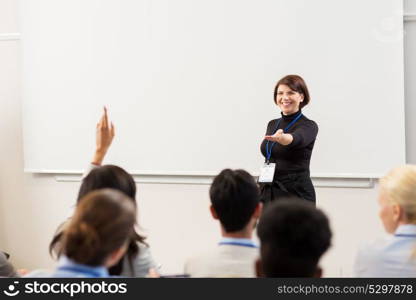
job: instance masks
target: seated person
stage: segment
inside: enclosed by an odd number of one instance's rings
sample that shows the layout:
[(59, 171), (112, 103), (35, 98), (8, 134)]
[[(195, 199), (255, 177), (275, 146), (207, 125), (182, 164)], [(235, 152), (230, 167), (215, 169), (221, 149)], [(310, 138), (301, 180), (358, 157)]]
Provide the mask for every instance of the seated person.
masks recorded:
[[(81, 198), (90, 192), (98, 189), (109, 188), (120, 191), (127, 195), (136, 207), (136, 185), (133, 177), (120, 167), (113, 165), (108, 165), (100, 166), (111, 144), (114, 136), (114, 126), (108, 122), (107, 110), (105, 109), (100, 121), (97, 125), (96, 144), (96, 150), (91, 165), (83, 179), (78, 196), (77, 205)], [(135, 231), (130, 238), (130, 242), (125, 256), (115, 265), (109, 271), (111, 275), (118, 275), (126, 277), (146, 277), (150, 270), (156, 268), (156, 264), (153, 259), (144, 237)], [(61, 247), (60, 243), (62, 236), (62, 231), (66, 223), (61, 225), (50, 244), (50, 252), (59, 256), (61, 253)]]
[(5, 253), (1, 251), (0, 252), (0, 277), (18, 277), (18, 275), (15, 270), (11, 263), (8, 261), (8, 257), (10, 257)]
[(329, 248), (332, 236), (328, 220), (324, 213), (318, 209), (311, 203), (296, 198), (294, 199), (285, 199), (273, 202), (265, 208), (258, 225), (257, 233), (260, 240), (260, 251), (261, 255), (256, 264), (257, 277), (322, 277), (322, 271), (318, 264), (321, 257)]
[[(136, 219), (136, 209), (133, 201), (124, 194), (115, 190), (107, 189), (102, 189), (90, 193), (83, 197), (77, 206), (74, 214), (66, 226), (62, 233), (61, 247), (62, 255), (60, 256), (57, 269), (49, 277), (111, 277), (107, 269), (115, 265), (123, 257), (129, 246), (130, 238), (134, 233), (134, 227)], [(31, 273), (26, 276), (31, 278)]]
[(361, 248), (357, 254), (354, 270), (356, 277), (416, 277), (416, 165), (406, 165), (392, 170), (384, 177), (380, 181), (380, 186), (378, 200), (380, 209), (379, 216), (383, 224), (385, 231), (390, 235), (385, 238), (376, 240), (369, 243)]
[(252, 176), (244, 170), (235, 170), (225, 169), (215, 178), (210, 188), (210, 193), (211, 205), (210, 210), (212, 217), (220, 222), (222, 238), (217, 246), (204, 253), (191, 258), (186, 261), (185, 268), (185, 273), (192, 277), (255, 277), (255, 271), (254, 264), (259, 254), (258, 247), (252, 240), (253, 229), (261, 213), (262, 204), (260, 203), (260, 199), (258, 187)]

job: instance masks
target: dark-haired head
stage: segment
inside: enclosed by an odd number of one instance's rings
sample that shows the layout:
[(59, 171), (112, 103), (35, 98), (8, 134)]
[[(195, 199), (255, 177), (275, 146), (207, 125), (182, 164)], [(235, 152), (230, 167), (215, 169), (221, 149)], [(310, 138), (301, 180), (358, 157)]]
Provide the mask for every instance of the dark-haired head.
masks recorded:
[(212, 207), (221, 224), (226, 232), (235, 232), (244, 229), (252, 218), (255, 211), (258, 208), (260, 200), (260, 196), (258, 187), (252, 176), (247, 172), (243, 170), (237, 170), (225, 169), (216, 176), (210, 188), (210, 196)]
[(134, 226), (136, 218), (136, 209), (132, 200), (127, 196), (119, 191), (108, 189), (103, 189), (94, 191), (84, 196), (78, 205), (74, 214), (67, 228), (63, 231), (62, 240), (62, 252), (69, 258), (80, 264), (95, 266), (104, 266), (109, 267), (115, 264), (123, 255), (127, 247), (129, 241), (134, 231)]
[[(83, 180), (78, 194), (77, 205), (80, 203), (84, 196), (91, 192), (99, 189), (108, 188), (120, 191), (129, 197), (130, 201), (136, 206), (136, 185), (132, 176), (122, 168), (114, 165), (104, 165), (92, 169), (88, 175)], [(137, 242), (147, 245), (145, 242), (145, 238), (136, 232), (131, 236), (126, 255), (131, 268), (132, 268), (133, 260), (139, 253), (139, 249)], [(60, 243), (62, 234), (59, 230), (50, 243), (49, 249), (50, 253), (56, 253), (58, 257), (62, 253)], [(111, 275), (120, 275), (123, 271), (123, 260), (121, 260), (109, 270)]]
[(324, 213), (318, 209), (313, 204), (301, 199), (294, 198), (283, 200), (275, 201), (266, 206), (258, 224), (257, 233), (261, 243), (261, 259), (257, 266), (257, 272), (259, 276), (272, 277), (314, 277), (320, 275), (320, 270), (318, 266), (319, 259), (326, 252), (330, 245), (332, 235), (328, 220)]
[(121, 191), (135, 201), (136, 195), (136, 186), (133, 177), (122, 168), (114, 165), (105, 165), (93, 169), (83, 180), (78, 194), (77, 203), (83, 197), (91, 191), (103, 188), (110, 188)]
[(297, 75), (287, 75), (278, 81), (274, 89), (274, 96), (273, 98), (275, 103), (278, 104), (276, 98), (277, 100), (277, 96), (278, 90), (280, 85), (284, 85), (288, 86), (291, 90), (300, 94), (303, 96), (303, 100), (299, 103), (299, 107), (300, 109), (307, 105), (310, 101), (310, 97), (308, 89), (306, 84), (302, 77), (301, 77)]

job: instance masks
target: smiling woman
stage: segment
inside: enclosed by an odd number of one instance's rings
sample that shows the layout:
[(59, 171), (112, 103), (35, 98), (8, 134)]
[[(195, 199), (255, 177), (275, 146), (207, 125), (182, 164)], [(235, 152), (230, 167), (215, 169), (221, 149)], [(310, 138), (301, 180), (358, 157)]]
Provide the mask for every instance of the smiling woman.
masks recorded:
[(281, 118), (271, 120), (268, 124), (265, 138), (261, 145), (261, 151), (265, 158), (265, 164), (261, 171), (259, 182), (261, 183), (262, 199), (263, 202), (269, 202), (283, 196), (297, 196), (309, 201), (316, 202), (315, 197), (315, 191), (310, 176), (309, 166), (313, 148), (318, 131), (318, 126), (314, 121), (310, 120), (303, 115), (301, 109), (310, 102), (309, 92), (303, 79), (297, 75), (288, 75), (278, 81), (275, 87), (274, 94), (274, 101), (281, 110)]

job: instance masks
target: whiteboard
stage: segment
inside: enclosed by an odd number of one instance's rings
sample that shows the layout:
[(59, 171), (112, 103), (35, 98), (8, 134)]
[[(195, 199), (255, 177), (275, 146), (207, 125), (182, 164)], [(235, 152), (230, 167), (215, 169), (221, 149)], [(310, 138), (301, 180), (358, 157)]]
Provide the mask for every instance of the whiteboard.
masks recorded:
[(256, 175), (263, 160), (259, 149), (268, 121), (281, 116), (272, 96), (275, 82), (286, 74), (299, 74), (306, 80), (311, 94), (311, 103), (304, 110), (305, 115), (319, 124), (319, 132), (311, 162), (311, 171), (314, 176), (377, 177), (392, 167), (405, 162), (403, 63), (403, 14), (401, 1), (393, 0), (206, 0), (202, 1), (188, 0), (20, 0), (20, 13), (22, 44), (22, 78), (23, 124), (25, 172), (77, 173), (81, 171), (92, 156), (96, 123), (100, 116), (103, 104), (108, 106), (117, 134), (106, 161), (118, 164), (137, 174), (198, 175), (214, 175), (224, 168), (243, 168)]

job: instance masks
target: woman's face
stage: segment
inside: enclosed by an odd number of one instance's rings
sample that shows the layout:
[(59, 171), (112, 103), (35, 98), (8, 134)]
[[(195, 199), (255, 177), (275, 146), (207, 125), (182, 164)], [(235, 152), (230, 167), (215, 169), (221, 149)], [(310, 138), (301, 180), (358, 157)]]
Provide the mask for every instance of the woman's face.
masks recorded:
[(295, 113), (299, 110), (300, 103), (303, 102), (304, 96), (300, 93), (292, 90), (289, 86), (282, 84), (280, 84), (277, 89), (276, 102), (279, 107), (284, 115), (289, 115)]
[(386, 231), (387, 232), (393, 234), (397, 228), (399, 224), (400, 209), (399, 209), (398, 205), (390, 202), (386, 193), (383, 189), (380, 189), (378, 198), (379, 208), (379, 216), (381, 220)]

